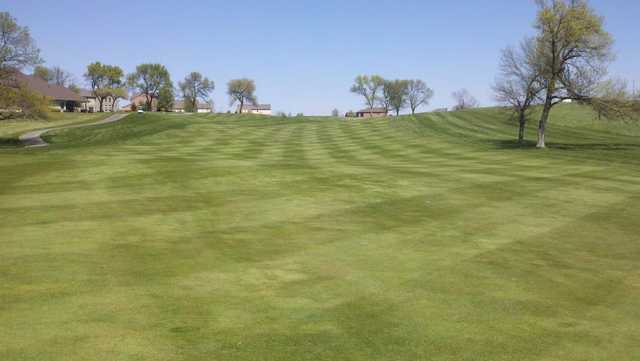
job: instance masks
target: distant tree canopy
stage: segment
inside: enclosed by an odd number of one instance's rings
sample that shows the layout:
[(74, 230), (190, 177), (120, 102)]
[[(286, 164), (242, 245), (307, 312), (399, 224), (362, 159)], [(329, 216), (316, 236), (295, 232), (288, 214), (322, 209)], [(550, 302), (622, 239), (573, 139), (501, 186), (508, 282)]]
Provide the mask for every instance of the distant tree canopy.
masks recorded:
[(50, 68), (40, 65), (39, 65), (34, 68), (33, 75), (38, 77), (46, 81), (51, 84), (60, 86), (65, 87), (70, 87), (75, 85), (73, 75), (60, 67), (56, 66)]
[(424, 81), (417, 79), (413, 80), (409, 80), (407, 87), (407, 98), (408, 104), (411, 110), (413, 116), (418, 108), (422, 106), (428, 105), (430, 101), (434, 95), (434, 91), (426, 85)]
[(166, 86), (173, 86), (171, 80), (170, 75), (166, 67), (160, 64), (154, 64), (148, 63), (144, 64), (138, 65), (135, 72), (128, 75), (127, 82), (129, 86), (140, 94), (145, 96), (146, 104), (146, 108), (151, 111), (153, 107), (153, 100), (158, 98), (161, 89)]
[(174, 103), (175, 95), (173, 84), (170, 82), (163, 85), (158, 94), (158, 110), (165, 111), (172, 111), (174, 107)]
[(88, 65), (87, 70), (84, 76), (87, 81), (90, 85), (93, 94), (99, 102), (99, 110), (101, 113), (104, 109), (104, 101), (111, 96), (114, 106), (117, 99), (126, 97), (126, 91), (123, 80), (124, 74), (123, 70), (119, 67), (96, 62)]
[(408, 104), (408, 100), (409, 80), (403, 80), (397, 79), (393, 80), (385, 81), (384, 86), (385, 102), (391, 109), (395, 111), (397, 117), (399, 115), (401, 110), (405, 108)]
[(206, 77), (204, 77), (198, 72), (193, 72), (185, 77), (184, 81), (178, 83), (185, 103), (185, 111), (190, 112), (197, 111), (197, 105), (199, 99), (206, 103), (209, 99), (209, 95), (215, 88), (215, 84)]
[(336, 108), (334, 108), (331, 113), (331, 116), (334, 117), (339, 117), (340, 115), (340, 111)]
[(468, 109), (475, 108), (479, 106), (477, 99), (471, 95), (467, 89), (460, 89), (460, 90), (453, 92), (452, 95), (453, 98), (456, 103), (453, 109), (457, 111)]
[(385, 79), (378, 75), (366, 76), (368, 75), (360, 75), (356, 77), (356, 78), (352, 87), (351, 88), (351, 92), (362, 96), (365, 98), (365, 102), (369, 109), (373, 109), (380, 98), (381, 93), (384, 87)]
[(0, 12), (0, 81), (7, 80), (15, 71), (19, 71), (26, 67), (38, 65), (43, 62), (40, 56), (40, 50), (37, 48), (28, 28), (18, 25), (15, 19), (7, 12)]
[(230, 97), (230, 107), (237, 103), (239, 104), (239, 113), (243, 113), (242, 112), (246, 103), (255, 104), (257, 103), (257, 98), (255, 95), (256, 87), (254, 81), (246, 78), (241, 79), (237, 79), (229, 81), (227, 85), (227, 93)]

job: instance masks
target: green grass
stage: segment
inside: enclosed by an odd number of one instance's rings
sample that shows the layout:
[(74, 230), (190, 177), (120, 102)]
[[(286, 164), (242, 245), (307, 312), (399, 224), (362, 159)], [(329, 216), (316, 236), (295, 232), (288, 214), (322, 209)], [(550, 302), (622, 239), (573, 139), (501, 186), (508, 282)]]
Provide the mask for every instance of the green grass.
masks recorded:
[[(637, 124), (603, 124), (582, 108), (568, 105), (557, 109), (550, 124), (547, 151), (515, 146), (516, 129), (503, 112), (493, 109), (368, 121), (321, 118), (284, 119), (248, 116), (131, 115), (120, 123), (51, 133), (47, 138), (51, 148), (0, 151), (0, 360), (451, 360), (630, 361), (640, 359), (640, 133)], [(533, 123), (527, 138), (533, 142)]]
[(41, 119), (22, 119), (0, 120), (0, 149), (5, 148), (11, 148), (20, 145), (19, 136), (30, 131), (34, 130), (59, 127), (71, 125), (95, 122), (105, 118), (112, 113), (49, 113), (49, 118), (45, 120)]

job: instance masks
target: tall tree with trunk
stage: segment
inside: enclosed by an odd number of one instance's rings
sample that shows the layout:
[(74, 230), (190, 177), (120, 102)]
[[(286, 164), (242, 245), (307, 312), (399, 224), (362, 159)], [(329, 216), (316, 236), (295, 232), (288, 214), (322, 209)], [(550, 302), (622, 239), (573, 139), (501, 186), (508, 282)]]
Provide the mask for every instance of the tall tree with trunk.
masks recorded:
[(38, 65), (43, 62), (40, 56), (40, 50), (37, 48), (28, 28), (18, 25), (15, 19), (7, 12), (0, 12), (0, 82), (4, 81), (11, 78), (15, 71), (19, 71), (26, 67)]
[(121, 67), (104, 64), (100, 62), (88, 64), (87, 71), (84, 76), (87, 81), (90, 85), (93, 94), (99, 102), (99, 111), (103, 112), (104, 106), (104, 102), (111, 97), (114, 108), (117, 99), (126, 97), (123, 79), (124, 73)]
[(432, 89), (428, 87), (424, 81), (418, 79), (414, 80), (409, 80), (407, 86), (407, 98), (408, 104), (411, 110), (411, 114), (415, 116), (416, 109), (422, 106), (426, 106), (434, 95), (434, 93)]
[(606, 73), (607, 64), (612, 58), (611, 46), (613, 42), (611, 36), (604, 29), (602, 17), (596, 14), (594, 10), (590, 8), (586, 0), (536, 0), (539, 8), (535, 25), (538, 34), (536, 38), (538, 55), (538, 66), (544, 86), (544, 105), (538, 128), (538, 148), (546, 148), (545, 133), (550, 113), (554, 106), (568, 99), (587, 102), (594, 96), (599, 82)]
[(366, 76), (368, 75), (358, 75), (355, 80), (354, 83), (350, 89), (352, 93), (360, 95), (365, 98), (365, 102), (370, 109), (374, 108), (379, 99), (380, 94), (384, 87), (385, 79), (378, 75)]
[(508, 106), (512, 109), (518, 120), (519, 127), (518, 136), (518, 141), (521, 145), (524, 141), (526, 124), (531, 109), (533, 105), (540, 102), (543, 85), (541, 81), (537, 66), (537, 52), (535, 40), (532, 38), (527, 38), (522, 42), (518, 48), (509, 47), (503, 50), (500, 65), (500, 75), (493, 88), (495, 95), (497, 101)]
[(129, 86), (140, 94), (145, 96), (146, 107), (148, 111), (153, 111), (153, 101), (158, 99), (160, 90), (166, 86), (172, 86), (170, 75), (166, 67), (160, 64), (154, 64), (149, 63), (138, 65), (135, 72), (128, 75), (127, 82)]
[(395, 80), (385, 82), (385, 93), (387, 93), (389, 98), (389, 104), (398, 117), (401, 111), (408, 105), (408, 94), (409, 80)]
[(462, 89), (451, 94), (457, 104), (453, 108), (454, 111), (459, 111), (478, 107), (478, 103), (477, 99), (470, 94), (468, 90)]
[(242, 114), (244, 107), (245, 103), (256, 104), (257, 102), (257, 98), (255, 95), (256, 87), (254, 81), (249, 79), (244, 78), (242, 79), (237, 79), (229, 81), (227, 85), (227, 93), (230, 97), (230, 107), (237, 103), (239, 104), (238, 113)]
[(214, 82), (209, 80), (207, 77), (203, 77), (199, 72), (193, 72), (185, 77), (184, 81), (178, 83), (185, 103), (185, 109), (189, 112), (197, 111), (198, 99), (206, 103), (209, 99), (209, 94), (214, 90), (215, 86)]

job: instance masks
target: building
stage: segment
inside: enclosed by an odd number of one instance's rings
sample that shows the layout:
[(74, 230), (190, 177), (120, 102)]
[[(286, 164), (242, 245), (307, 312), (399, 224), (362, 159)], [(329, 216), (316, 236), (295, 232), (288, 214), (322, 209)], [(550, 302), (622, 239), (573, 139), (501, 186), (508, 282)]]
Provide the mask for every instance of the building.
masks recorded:
[[(145, 110), (154, 111), (154, 112), (158, 110), (158, 102), (157, 98), (153, 98), (151, 104), (151, 109), (144, 109), (146, 108), (147, 100), (147, 96), (144, 94), (137, 94), (139, 95), (135, 95), (130, 99), (132, 103), (128, 105), (128, 111), (131, 111), (134, 104), (136, 109), (140, 109), (141, 108)], [(126, 112), (126, 109), (122, 109), (125, 110)]]
[[(245, 114), (252, 114), (271, 115), (272, 113), (271, 106), (270, 104), (266, 104), (250, 105), (245, 104), (242, 109), (242, 113)], [(239, 106), (237, 112), (235, 113), (240, 113), (240, 108)]]
[(66, 112), (80, 111), (81, 107), (84, 102), (84, 100), (79, 94), (68, 88), (51, 84), (40, 78), (35, 76), (26, 75), (20, 72), (16, 72), (14, 75), (14, 79), (16, 83), (27, 88), (28, 89), (33, 92), (49, 98), (51, 101), (50, 107), (55, 111)]
[(361, 118), (369, 118), (386, 117), (388, 113), (388, 112), (385, 108), (367, 108), (356, 112), (356, 117)]
[[(209, 113), (213, 112), (213, 110), (210, 104), (203, 102), (197, 102), (196, 110), (193, 112), (200, 113)], [(173, 112), (182, 113), (186, 112), (185, 111), (184, 101), (175, 101), (173, 108)]]
[[(100, 111), (100, 104), (97, 98), (94, 94), (92, 90), (84, 89), (80, 89), (80, 95), (84, 100), (84, 101), (80, 108), (80, 111), (85, 112), (91, 113)], [(111, 112), (116, 111), (115, 102), (113, 97), (109, 96), (103, 100), (103, 112)]]

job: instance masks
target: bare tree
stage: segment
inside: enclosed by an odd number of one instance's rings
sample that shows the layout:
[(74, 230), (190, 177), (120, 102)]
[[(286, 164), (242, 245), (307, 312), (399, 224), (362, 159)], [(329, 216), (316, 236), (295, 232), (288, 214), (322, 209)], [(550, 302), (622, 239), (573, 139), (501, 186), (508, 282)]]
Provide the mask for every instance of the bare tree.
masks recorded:
[(374, 109), (375, 105), (379, 99), (379, 95), (382, 90), (384, 86), (384, 80), (381, 76), (377, 75), (368, 76), (364, 75), (360, 75), (356, 77), (354, 84), (351, 88), (351, 92), (362, 96), (365, 98), (365, 102), (370, 109)]
[(417, 108), (424, 105), (428, 105), (429, 101), (430, 101), (434, 94), (433, 90), (427, 86), (425, 82), (421, 80), (409, 80), (407, 87), (407, 98), (409, 106), (411, 110), (412, 115), (414, 115)]
[(611, 47), (613, 42), (609, 34), (604, 30), (602, 17), (596, 14), (594, 10), (589, 7), (586, 0), (537, 0), (539, 10), (535, 26), (538, 33), (536, 39), (538, 66), (545, 89), (544, 100), (544, 105), (538, 128), (538, 148), (545, 148), (545, 132), (550, 113), (553, 107), (565, 100), (570, 99), (588, 103), (596, 93), (597, 86), (606, 73), (606, 68), (612, 57)]
[(227, 94), (231, 97), (230, 105), (233, 106), (236, 102), (239, 103), (239, 108), (238, 113), (241, 114), (244, 108), (244, 104), (248, 102), (248, 103), (255, 104), (257, 103), (257, 99), (254, 93), (256, 89), (255, 82), (249, 79), (244, 78), (242, 79), (238, 79), (232, 80), (228, 82), (228, 87)]
[(25, 67), (37, 65), (43, 62), (40, 56), (40, 50), (37, 48), (28, 28), (18, 25), (15, 19), (7, 12), (0, 12), (0, 81), (3, 81), (11, 77), (16, 70), (21, 70)]
[(511, 107), (517, 117), (519, 125), (518, 138), (519, 144), (524, 141), (526, 122), (530, 112), (531, 107), (536, 103), (541, 101), (541, 94), (543, 87), (538, 70), (536, 58), (537, 54), (535, 39), (531, 38), (527, 38), (521, 43), (519, 48), (510, 47), (504, 50), (503, 49), (500, 67), (500, 76), (493, 87), (497, 101)]
[(475, 108), (479, 106), (479, 104), (475, 97), (473, 97), (466, 89), (462, 89), (451, 94), (457, 104), (453, 108), (454, 111), (456, 111), (468, 109)]

